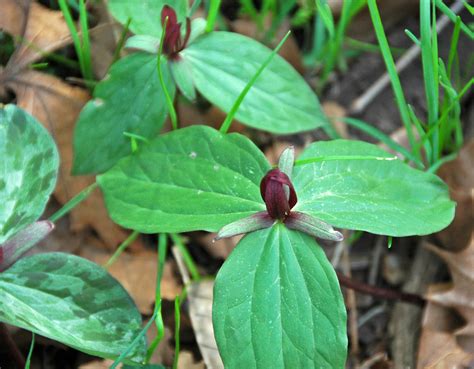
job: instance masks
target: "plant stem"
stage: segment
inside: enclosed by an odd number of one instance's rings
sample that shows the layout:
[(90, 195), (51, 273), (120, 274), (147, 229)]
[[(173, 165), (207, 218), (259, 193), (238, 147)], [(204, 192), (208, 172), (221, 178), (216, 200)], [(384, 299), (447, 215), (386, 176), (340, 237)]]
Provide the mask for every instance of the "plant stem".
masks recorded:
[(23, 356), (10, 334), (5, 324), (0, 322), (0, 345), (3, 347), (7, 347), (9, 352), (10, 352), (11, 356), (14, 360), (18, 369), (23, 369), (25, 366), (25, 360)]
[(354, 280), (343, 274), (339, 272), (336, 272), (340, 285), (354, 290), (361, 293), (366, 294), (383, 299), (388, 300), (396, 300), (421, 306), (424, 306), (426, 300), (422, 297), (418, 295), (409, 293), (402, 292), (395, 290), (382, 288), (360, 282)]
[(170, 118), (173, 130), (176, 130), (178, 128), (177, 115), (176, 111), (174, 107), (173, 101), (166, 86), (163, 75), (161, 63), (162, 55), (164, 40), (166, 32), (166, 27), (169, 20), (166, 16), (163, 26), (163, 31), (161, 36), (160, 45), (158, 52), (157, 61), (157, 67), (159, 79), (163, 92), (165, 96), (168, 108), (170, 114)]
[(181, 237), (177, 234), (175, 234), (171, 233), (170, 236), (172, 240), (176, 245), (180, 251), (182, 255), (187, 268), (190, 271), (193, 281), (198, 281), (201, 279), (201, 275), (200, 275), (196, 265), (189, 252), (185, 246)]
[(211, 0), (210, 2), (210, 6), (207, 19), (206, 27), (205, 32), (210, 32), (214, 29), (214, 25), (219, 11), (221, 0)]
[(127, 239), (122, 242), (117, 249), (104, 266), (105, 269), (108, 269), (119, 257), (128, 246), (138, 237), (139, 233), (138, 231), (133, 231), (127, 238)]
[(61, 208), (51, 216), (49, 220), (54, 223), (58, 221), (62, 217), (65, 215), (80, 203), (86, 199), (98, 185), (97, 183), (93, 183), (71, 199)]

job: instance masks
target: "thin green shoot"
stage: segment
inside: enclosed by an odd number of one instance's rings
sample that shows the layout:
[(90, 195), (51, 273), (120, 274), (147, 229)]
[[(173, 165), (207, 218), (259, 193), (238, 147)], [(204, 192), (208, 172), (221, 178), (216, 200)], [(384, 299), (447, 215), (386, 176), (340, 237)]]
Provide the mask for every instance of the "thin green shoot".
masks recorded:
[[(390, 49), (381, 20), (380, 14), (377, 7), (376, 0), (368, 0), (367, 2), (370, 14), (377, 38), (392, 86), (393, 92), (394, 92), (398, 108), (399, 109), (402, 121), (406, 130), (411, 150), (415, 147), (415, 139), (412, 128), (408, 106), (405, 98), (401, 84)], [(421, 161), (421, 156), (417, 158)]]
[[(380, 53), (380, 47), (377, 45), (372, 44), (348, 37), (345, 37), (345, 43), (349, 49), (355, 50), (356, 51), (360, 51), (374, 53)], [(403, 54), (406, 50), (407, 49), (396, 47), (391, 47), (391, 52), (395, 55), (399, 55)]]
[(99, 185), (95, 182), (94, 182), (79, 193), (70, 200), (61, 208), (50, 217), (49, 220), (54, 223), (58, 221), (58, 220), (69, 212), (88, 197)]
[(34, 69), (44, 69), (48, 67), (49, 63), (45, 62), (40, 62), (42, 63), (34, 63), (29, 66), (29, 68)]
[(32, 356), (35, 344), (35, 333), (32, 333), (32, 337), (30, 346), (28, 354), (25, 365), (25, 369), (30, 369), (31, 361)]
[(464, 0), (463, 3), (463, 4), (468, 11), (469, 11), (471, 15), (474, 15), (474, 6), (470, 5), (469, 4), (466, 0)]
[(146, 363), (150, 363), (149, 362), (159, 343), (160, 343), (164, 336), (165, 331), (161, 307), (162, 309), (161, 285), (164, 269), (166, 259), (167, 249), (167, 235), (164, 233), (160, 233), (158, 237), (158, 251), (157, 255), (158, 257), (157, 264), (158, 268), (157, 272), (155, 294), (155, 309), (159, 311), (156, 317), (155, 323), (157, 330), (157, 334), (151, 343), (147, 351)]
[(92, 70), (91, 49), (89, 31), (88, 20), (88, 16), (85, 4), (85, 0), (79, 0), (79, 20), (81, 28), (81, 41), (82, 39), (81, 49), (83, 56), (84, 67), (86, 72), (87, 73), (85, 77), (88, 82), (94, 80)]
[(114, 51), (113, 59), (112, 60), (112, 64), (116, 62), (120, 57), (120, 54), (123, 48), (129, 29), (132, 19), (133, 18), (129, 17), (122, 31), (116, 47)]
[(387, 239), (387, 246), (389, 250), (392, 246), (393, 241), (393, 237), (392, 236), (388, 236)]
[(178, 234), (170, 233), (169, 235), (182, 254), (184, 262), (185, 262), (186, 266), (191, 274), (193, 281), (197, 281), (201, 280), (201, 276), (195, 263), (192, 257), (184, 244), (184, 243), (182, 239)]
[(410, 38), (412, 42), (418, 46), (422, 46), (421, 45), (420, 41), (410, 30), (406, 29), (404, 31), (406, 35)]
[(208, 33), (214, 30), (214, 25), (216, 21), (217, 16), (219, 12), (221, 0), (211, 0), (207, 18), (206, 29), (204, 30)]
[(424, 165), (422, 161), (418, 159), (418, 157), (408, 150), (396, 142), (389, 136), (384, 133), (375, 127), (363, 121), (356, 119), (347, 117), (343, 119), (345, 123), (360, 130), (369, 135), (388, 146), (391, 149), (401, 154), (406, 158), (416, 164), (419, 168), (423, 169)]
[(144, 337), (146, 333), (155, 320), (158, 313), (159, 312), (156, 308), (152, 316), (145, 326), (139, 333), (127, 348), (114, 362), (110, 367), (110, 369), (116, 369), (119, 364), (131, 353)]
[(165, 82), (162, 69), (162, 55), (164, 39), (166, 32), (166, 28), (168, 21), (168, 17), (166, 17), (164, 22), (162, 36), (161, 34), (160, 45), (157, 57), (157, 67), (159, 79), (162, 89), (166, 99), (167, 105), (169, 111), (172, 128), (174, 130), (178, 129), (177, 113), (176, 112), (173, 101), (170, 95)]
[(139, 232), (137, 231), (133, 231), (119, 246), (114, 253), (109, 259), (104, 266), (105, 269), (109, 269), (117, 260), (129, 245), (134, 242), (137, 238), (139, 234)]
[(145, 142), (143, 143), (148, 143), (149, 141), (148, 139), (140, 135), (135, 134), (130, 132), (123, 132), (123, 135), (131, 139), (131, 149), (132, 153), (136, 152), (138, 149), (138, 141)]
[(314, 157), (306, 159), (302, 159), (296, 160), (294, 164), (295, 166), (304, 165), (320, 162), (334, 161), (351, 160), (368, 160), (385, 161), (389, 161), (398, 160), (398, 157), (394, 156), (386, 157), (358, 155), (337, 155), (333, 156), (326, 156)]
[(430, 173), (436, 173), (440, 167), (444, 164), (448, 162), (456, 159), (458, 154), (457, 152), (453, 153), (452, 153), (441, 158), (436, 162), (428, 168), (427, 172)]
[(176, 297), (175, 302), (175, 351), (172, 369), (177, 369), (178, 367), (180, 347), (180, 335), (181, 319), (180, 310), (182, 303), (186, 300), (187, 296), (187, 290), (186, 285), (182, 290), (181, 294)]
[(453, 79), (452, 78), (453, 66), (454, 62), (457, 57), (457, 50), (460, 33), (461, 18), (457, 15), (450, 44), (450, 49), (448, 57), (447, 72), (449, 80)]
[[(443, 13), (454, 23), (456, 20), (457, 15), (445, 4), (444, 4), (442, 0), (434, 0), (436, 5), (441, 12)], [(474, 40), (474, 31), (473, 31), (464, 23), (462, 21), (460, 26), (462, 31), (472, 40)], [(471, 6), (467, 6), (466, 8), (470, 11), (472, 10), (469, 10), (474, 8)], [(464, 5), (466, 6), (467, 2), (464, 2)]]
[(281, 48), (290, 35), (292, 31), (288, 31), (287, 33), (265, 61), (264, 62), (250, 80), (241, 92), (226, 117), (220, 128), (220, 132), (227, 133), (238, 110), (242, 102), (251, 88), (255, 83), (260, 75), (269, 64)]
[[(428, 114), (428, 125), (431, 126), (435, 125), (438, 119), (439, 103), (438, 67), (438, 58), (436, 46), (437, 42), (434, 38), (436, 33), (436, 28), (432, 28), (431, 14), (432, 10), (431, 5), (431, 0), (420, 0), (420, 40), (425, 92)], [(432, 155), (429, 161), (434, 162), (438, 160), (441, 151), (439, 145), (439, 130), (434, 128), (432, 140)]]

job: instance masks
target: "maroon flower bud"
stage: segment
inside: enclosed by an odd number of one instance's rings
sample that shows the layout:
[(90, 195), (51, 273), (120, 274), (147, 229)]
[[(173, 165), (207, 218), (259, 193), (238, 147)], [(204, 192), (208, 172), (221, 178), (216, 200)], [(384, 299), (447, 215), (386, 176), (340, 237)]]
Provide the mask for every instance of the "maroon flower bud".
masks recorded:
[(268, 172), (262, 180), (260, 184), (261, 194), (266, 206), (268, 214), (274, 219), (284, 221), (290, 213), (290, 210), (294, 207), (297, 202), (297, 197), (293, 186), (288, 176), (279, 169), (273, 169)]
[(172, 7), (165, 5), (162, 10), (161, 17), (161, 22), (163, 27), (167, 24), (164, 30), (165, 34), (163, 44), (163, 51), (165, 55), (172, 59), (178, 59), (178, 53), (183, 50), (186, 46), (190, 36), (191, 30), (191, 23), (189, 18), (186, 18), (186, 32), (183, 40), (181, 33), (181, 23), (178, 23), (176, 13)]

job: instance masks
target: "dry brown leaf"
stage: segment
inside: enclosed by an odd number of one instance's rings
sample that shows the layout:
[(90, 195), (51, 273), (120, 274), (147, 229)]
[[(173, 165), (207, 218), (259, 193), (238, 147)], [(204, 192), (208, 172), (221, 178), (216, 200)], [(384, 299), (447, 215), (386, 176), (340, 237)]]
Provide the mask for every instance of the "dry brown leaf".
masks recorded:
[(79, 369), (109, 369), (110, 367), (114, 362), (111, 360), (96, 360), (79, 366)]
[(349, 134), (347, 124), (341, 119), (347, 117), (347, 110), (336, 102), (332, 101), (324, 101), (322, 105), (323, 110), (328, 117), (332, 119), (333, 125), (336, 130), (341, 136), (342, 138), (349, 139)]
[(445, 247), (450, 250), (462, 250), (468, 245), (473, 229), (474, 219), (474, 139), (466, 143), (455, 160), (446, 163), (439, 169), (437, 174), (449, 185), (451, 198), (457, 203), (454, 221), (444, 230), (438, 233), (437, 235)]
[(459, 252), (449, 252), (428, 244), (427, 248), (432, 251), (444, 260), (448, 265), (453, 281), (453, 287), (446, 291), (437, 293), (433, 293), (427, 296), (430, 301), (455, 310), (463, 317), (466, 322), (465, 326), (455, 332), (456, 336), (466, 335), (470, 336), (474, 336), (474, 238), (471, 237), (470, 245), (465, 249)]
[[(146, 250), (131, 254), (127, 253), (123, 253), (120, 257), (108, 270), (124, 287), (130, 294), (137, 305), (141, 313), (145, 315), (152, 315), (155, 298), (155, 291), (157, 268), (157, 256), (156, 252)], [(163, 299), (172, 300), (181, 292), (182, 288), (178, 281), (174, 275), (171, 262), (166, 262), (165, 265), (161, 287), (161, 294)], [(80, 255), (98, 264), (103, 265), (108, 261), (112, 254), (102, 249), (94, 247), (83, 247), (80, 251)]]
[[(42, 58), (42, 53), (55, 51), (71, 42), (70, 33), (62, 15), (61, 11), (53, 11), (41, 5), (34, 1), (26, 0), (0, 0), (0, 28), (15, 37), (21, 37), (20, 41), (21, 43), (9, 62), (7, 66), (11, 74)], [(25, 22), (26, 20), (27, 24), (24, 35), (23, 33)]]
[[(302, 54), (296, 41), (296, 40), (292, 34), (280, 49), (279, 54), (291, 64), (300, 74), (304, 74), (305, 70), (303, 63)], [(232, 27), (234, 31), (249, 37), (258, 39), (258, 29), (256, 23), (249, 19), (237, 19), (231, 23)], [(274, 44), (270, 45), (269, 46), (274, 48), (285, 35), (290, 28), (289, 20), (285, 20), (276, 31), (274, 39)], [(269, 29), (271, 22), (271, 17), (266, 17), (264, 24), (265, 29)]]

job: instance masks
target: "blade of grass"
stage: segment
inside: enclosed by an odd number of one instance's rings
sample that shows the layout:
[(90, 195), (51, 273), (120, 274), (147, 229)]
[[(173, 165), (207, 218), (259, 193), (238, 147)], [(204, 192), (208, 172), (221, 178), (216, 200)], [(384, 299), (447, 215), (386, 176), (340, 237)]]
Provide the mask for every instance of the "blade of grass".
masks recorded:
[(86, 75), (84, 76), (87, 81), (92, 81), (94, 80), (93, 76), (91, 56), (91, 51), (89, 31), (88, 24), (88, 16), (84, 0), (79, 0), (79, 20), (81, 28), (81, 41), (82, 39), (81, 49), (83, 56), (84, 67)]
[(158, 74), (161, 86), (166, 99), (167, 104), (170, 116), (172, 126), (173, 131), (174, 130), (178, 129), (177, 113), (176, 112), (173, 101), (166, 86), (163, 75), (161, 62), (162, 56), (163, 47), (164, 39), (166, 32), (166, 27), (169, 19), (166, 16), (163, 26), (163, 30), (160, 41), (160, 46), (158, 51), (157, 60), (157, 66)]
[(255, 83), (258, 78), (265, 68), (266, 68), (273, 58), (278, 52), (290, 35), (292, 31), (288, 31), (287, 33), (265, 61), (264, 62), (257, 71), (244, 88), (234, 103), (234, 104), (230, 110), (220, 128), (220, 132), (227, 133), (231, 125), (232, 121), (242, 102), (251, 88)]
[(383, 143), (393, 150), (401, 154), (406, 158), (410, 160), (414, 163), (420, 168), (423, 169), (424, 165), (415, 155), (405, 148), (397, 143), (390, 137), (378, 129), (371, 125), (363, 121), (357, 119), (351, 118), (344, 118), (343, 121), (348, 124), (362, 131)]
[(114, 51), (113, 59), (112, 60), (112, 64), (116, 62), (120, 57), (120, 54), (122, 50), (125, 43), (125, 40), (130, 26), (132, 19), (133, 18), (129, 17), (122, 31), (116, 47)]
[(179, 358), (180, 344), (180, 334), (181, 318), (180, 313), (181, 301), (180, 296), (177, 296), (175, 300), (175, 305), (174, 303), (175, 309), (175, 350), (173, 364), (173, 369), (177, 369), (178, 367)]
[(164, 337), (164, 324), (163, 320), (162, 313), (161, 283), (163, 275), (166, 258), (167, 250), (167, 236), (164, 232), (158, 235), (158, 258), (157, 263), (158, 267), (156, 280), (155, 299), (155, 309), (159, 311), (155, 320), (155, 324), (157, 329), (157, 334), (156, 336), (150, 345), (147, 351), (146, 363), (150, 363), (149, 362), (158, 345)]
[(114, 253), (109, 259), (104, 266), (105, 269), (109, 269), (112, 264), (116, 262), (116, 261), (127, 247), (133, 242), (135, 241), (139, 234), (139, 232), (137, 231), (133, 231), (119, 246)]
[(59, 219), (70, 211), (75, 207), (81, 202), (85, 200), (99, 185), (95, 182), (87, 187), (74, 197), (70, 200), (60, 209), (52, 215), (49, 219), (53, 223), (58, 221)]
[(26, 361), (25, 365), (25, 369), (30, 369), (31, 361), (32, 356), (35, 344), (35, 333), (32, 333), (32, 337), (29, 352)]
[[(442, 0), (435, 0), (436, 5), (440, 11), (444, 14), (454, 23), (456, 20), (457, 15), (454, 11), (445, 4), (444, 4)], [(474, 32), (463, 22), (462, 21), (460, 26), (462, 31), (472, 40), (474, 39)], [(466, 3), (463, 4), (466, 5)]]
[(412, 40), (412, 42), (418, 46), (422, 46), (421, 45), (420, 41), (410, 30), (406, 29), (404, 31), (407, 36)]
[(172, 240), (176, 245), (182, 254), (185, 264), (191, 274), (193, 281), (197, 281), (201, 280), (201, 277), (196, 265), (189, 252), (185, 246), (183, 241), (181, 237), (177, 234), (172, 233), (170, 234), (169, 234)]
[(209, 10), (207, 18), (206, 28), (205, 30), (206, 32), (210, 32), (214, 30), (214, 25), (216, 21), (217, 16), (219, 12), (221, 0), (211, 0), (210, 3)]
[(380, 15), (377, 7), (376, 0), (368, 0), (367, 2), (370, 14), (377, 38), (381, 49), (382, 54), (392, 86), (392, 89), (394, 93), (403, 124), (404, 124), (411, 149), (415, 148), (415, 141), (407, 105), (401, 84), (390, 49), (383, 27)]
[(447, 69), (448, 79), (451, 80), (452, 76), (452, 70), (454, 61), (457, 56), (457, 49), (459, 38), (460, 32), (461, 18), (457, 15), (450, 44), (450, 49), (448, 59)]
[(81, 41), (78, 32), (76, 28), (70, 11), (68, 5), (65, 0), (58, 0), (58, 4), (61, 10), (66, 23), (70, 32), (78, 59), (81, 73), (85, 79), (86, 74), (84, 61), (84, 57), (82, 52)]

